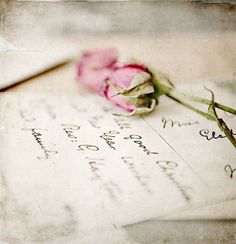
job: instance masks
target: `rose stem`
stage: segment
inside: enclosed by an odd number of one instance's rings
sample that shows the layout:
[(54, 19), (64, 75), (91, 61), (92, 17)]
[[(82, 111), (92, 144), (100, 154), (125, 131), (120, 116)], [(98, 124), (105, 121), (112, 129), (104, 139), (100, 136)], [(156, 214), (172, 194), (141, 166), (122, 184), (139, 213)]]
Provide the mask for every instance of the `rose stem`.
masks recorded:
[(157, 93), (156, 91), (155, 97), (156, 96), (160, 96), (160, 95), (164, 94), (171, 98), (177, 102), (188, 108), (204, 117), (210, 120), (216, 121), (215, 120), (215, 118), (209, 114), (202, 111), (183, 101), (174, 93), (170, 91), (172, 91), (172, 88), (168, 87), (165, 85), (161, 83), (157, 83), (155, 84)]
[[(232, 134), (223, 120), (213, 116), (209, 114), (197, 109), (189, 104), (182, 101), (179, 97), (179, 93), (174, 92), (173, 88), (168, 87), (164, 84), (158, 83), (158, 85), (155, 84), (157, 92), (157, 96), (163, 94), (165, 94), (177, 102), (190, 109), (203, 116), (208, 119), (215, 121), (220, 129), (221, 129), (236, 149), (236, 141)], [(204, 104), (206, 104), (210, 105), (211, 102), (208, 100), (193, 96), (186, 95), (181, 93), (180, 98), (182, 95), (182, 98), (187, 98), (190, 100), (202, 103), (202, 99), (204, 102)], [(220, 104), (217, 106), (221, 105), (220, 109), (224, 110), (231, 113), (235, 114), (235, 110)], [(216, 104), (218, 103), (214, 103), (214, 106), (217, 107)], [(193, 97), (195, 98), (192, 100)]]
[(189, 104), (182, 101), (176, 97), (171, 94), (166, 94), (166, 95), (174, 100), (179, 103), (195, 112), (208, 119), (211, 120), (215, 121), (215, 118), (209, 114), (202, 111), (194, 107)]
[[(165, 94), (169, 95), (170, 97), (174, 97), (178, 99), (187, 99), (196, 102), (208, 105), (212, 104), (211, 103), (211, 101), (207, 99), (202, 98), (192, 95), (190, 95), (175, 91), (174, 89), (167, 86), (159, 83), (158, 86), (159, 87), (163, 90)], [(217, 107), (219, 109), (223, 110), (232, 114), (236, 115), (236, 110), (227, 106), (215, 102), (215, 107)]]
[[(185, 98), (192, 101), (208, 105), (212, 104), (211, 103), (211, 101), (207, 99), (202, 98), (192, 95), (190, 95), (182, 93), (178, 93), (173, 90), (170, 92), (173, 93), (177, 95), (178, 97), (178, 95), (183, 98)], [(217, 107), (219, 109), (223, 110), (232, 114), (236, 115), (236, 110), (227, 106), (215, 102), (215, 107)]]

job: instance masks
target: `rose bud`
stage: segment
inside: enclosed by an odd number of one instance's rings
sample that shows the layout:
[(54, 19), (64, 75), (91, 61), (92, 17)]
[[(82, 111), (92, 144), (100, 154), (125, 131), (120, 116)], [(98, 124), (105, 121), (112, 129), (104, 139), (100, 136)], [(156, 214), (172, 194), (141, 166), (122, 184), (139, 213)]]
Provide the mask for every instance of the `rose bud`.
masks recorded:
[(142, 114), (151, 112), (155, 108), (156, 104), (156, 99), (152, 95), (154, 92), (154, 86), (152, 81), (152, 77), (148, 70), (145, 66), (136, 64), (127, 64), (120, 67), (113, 71), (107, 81), (106, 80), (107, 85), (104, 90), (104, 94), (108, 99), (112, 101), (117, 105), (132, 113), (129, 115), (138, 114)]
[(132, 114), (141, 114), (150, 112), (156, 107), (156, 99), (152, 95), (154, 92), (154, 87), (151, 74), (145, 65), (138, 64), (130, 64), (120, 65), (117, 61), (117, 52), (113, 49), (103, 49), (84, 53), (81, 58), (77, 68), (78, 80), (83, 84), (100, 95), (105, 96), (105, 97)]

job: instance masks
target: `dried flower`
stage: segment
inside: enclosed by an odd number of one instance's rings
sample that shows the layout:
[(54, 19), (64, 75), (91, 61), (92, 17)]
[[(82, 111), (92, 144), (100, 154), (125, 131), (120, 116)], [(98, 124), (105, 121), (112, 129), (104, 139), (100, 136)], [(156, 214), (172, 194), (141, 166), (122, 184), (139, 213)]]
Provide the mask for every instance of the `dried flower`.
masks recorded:
[(77, 68), (78, 80), (90, 89), (112, 101), (117, 105), (130, 112), (133, 114), (143, 114), (152, 111), (156, 105), (156, 99), (152, 97), (154, 90), (151, 73), (149, 72), (148, 68), (143, 65), (137, 64), (128, 64), (122, 65), (117, 62), (116, 53), (115, 49), (107, 49), (103, 50), (96, 50), (93, 52), (86, 52), (81, 58)]
[[(211, 91), (212, 96), (211, 100), (206, 99), (191, 95), (178, 92), (173, 86), (171, 82), (168, 78), (166, 79), (171, 86), (168, 86), (159, 80), (156, 72), (151, 71), (148, 67), (142, 64), (133, 64), (135, 63), (121, 64), (117, 62), (117, 53), (115, 49), (103, 49), (84, 53), (77, 67), (78, 80), (90, 89), (112, 101), (117, 105), (123, 108), (127, 111), (131, 112), (130, 115), (148, 113), (154, 110), (157, 104), (157, 101), (160, 96), (165, 95), (202, 116), (217, 123), (219, 127), (225, 134), (232, 144), (236, 149), (236, 140), (233, 135), (231, 130), (227, 126), (223, 120), (223, 119), (217, 117), (216, 108), (220, 109), (232, 114), (236, 115), (236, 110), (221, 104), (215, 102), (213, 92)], [(200, 110), (187, 102), (189, 101), (209, 105), (208, 113)]]

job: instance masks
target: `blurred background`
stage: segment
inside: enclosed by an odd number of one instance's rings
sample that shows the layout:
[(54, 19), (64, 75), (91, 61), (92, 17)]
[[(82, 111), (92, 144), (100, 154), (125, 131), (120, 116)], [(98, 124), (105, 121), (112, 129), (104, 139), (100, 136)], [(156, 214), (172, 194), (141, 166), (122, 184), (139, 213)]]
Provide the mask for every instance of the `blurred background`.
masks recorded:
[(235, 76), (236, 66), (236, 1), (132, 1), (86, 1), (26, 0), (1, 0), (0, 63), (0, 74), (5, 76), (10, 65), (15, 70), (22, 70), (24, 66), (36, 66), (49, 59), (55, 59), (69, 55), (79, 55), (81, 50), (102, 47), (118, 47), (121, 58), (134, 58), (149, 64), (165, 73), (167, 73), (174, 82), (194, 82), (204, 78), (215, 77)]

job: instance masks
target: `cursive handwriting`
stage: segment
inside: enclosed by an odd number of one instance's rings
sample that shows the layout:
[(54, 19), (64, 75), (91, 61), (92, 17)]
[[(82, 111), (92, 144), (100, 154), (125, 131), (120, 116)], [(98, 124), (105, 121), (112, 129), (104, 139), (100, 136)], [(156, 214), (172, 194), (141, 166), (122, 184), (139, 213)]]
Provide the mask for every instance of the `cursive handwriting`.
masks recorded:
[(77, 142), (77, 137), (76, 133), (80, 130), (80, 126), (73, 124), (61, 124), (61, 125), (67, 136), (71, 141), (72, 142)]
[(130, 129), (131, 127), (130, 123), (127, 122), (127, 119), (120, 117), (115, 117), (114, 120), (117, 125), (119, 128), (119, 129), (123, 130), (126, 129)]
[(147, 180), (150, 177), (141, 174), (138, 170), (135, 165), (136, 165), (133, 161), (133, 157), (127, 156), (126, 156), (121, 157), (121, 158), (123, 162), (131, 172), (141, 187), (148, 193), (152, 193), (148, 185)]
[(45, 160), (50, 158), (52, 154), (57, 154), (58, 152), (59, 151), (49, 150), (47, 149), (43, 142), (42, 137), (42, 132), (38, 132), (41, 131), (49, 131), (45, 129), (33, 128), (22, 128), (22, 130), (27, 131), (31, 131), (34, 138), (37, 143), (40, 147), (43, 152), (44, 156), (43, 157), (41, 156), (36, 157), (40, 160), (44, 159)]
[(29, 111), (25, 110), (19, 110), (19, 113), (22, 119), (26, 122), (31, 122), (35, 121), (35, 118), (31, 115)]
[(125, 137), (123, 138), (127, 140), (131, 139), (135, 141), (132, 141), (136, 144), (138, 144), (140, 148), (142, 148), (144, 153), (148, 154), (146, 155), (154, 154), (158, 154), (158, 152), (153, 152), (148, 149), (147, 148), (143, 143), (141, 140), (143, 138), (139, 135), (132, 135), (134, 134), (130, 135), (129, 137)]
[(158, 161), (156, 162), (159, 167), (162, 171), (167, 177), (175, 186), (179, 191), (183, 197), (186, 201), (190, 201), (191, 199), (190, 195), (186, 192), (187, 187), (189, 189), (191, 188), (184, 186), (183, 186), (179, 183), (175, 177), (174, 172), (178, 165), (176, 162), (172, 161), (171, 161), (161, 160), (163, 161)]
[(230, 164), (227, 164), (224, 168), (225, 172), (230, 175), (228, 176), (231, 178), (233, 178), (234, 174), (235, 171), (236, 173), (236, 168), (232, 168)]
[[(199, 134), (203, 137), (204, 137), (208, 140), (223, 138), (227, 137), (225, 136), (227, 135), (218, 134), (217, 135), (215, 131), (210, 131), (207, 129), (203, 129), (199, 131)], [(236, 135), (236, 132), (235, 134), (231, 128), (230, 131), (231, 135)]]
[[(70, 140), (73, 143), (77, 143), (78, 139), (77, 135), (76, 135), (79, 130), (80, 130), (80, 126), (73, 124), (61, 124), (61, 125), (67, 136)], [(81, 144), (77, 146), (77, 151), (83, 151), (88, 150), (93, 151), (97, 151), (100, 149), (97, 146), (88, 144)]]
[(99, 115), (95, 116), (92, 116), (88, 121), (91, 125), (92, 127), (97, 128), (102, 128), (100, 127), (98, 121), (99, 123), (99, 120), (103, 119), (103, 116), (97, 116)]
[(100, 138), (104, 139), (107, 144), (111, 149), (116, 150), (115, 146), (115, 142), (113, 140), (119, 132), (114, 130), (111, 130), (111, 131), (103, 133), (104, 134), (100, 136)]
[(98, 151), (99, 149), (97, 146), (88, 144), (81, 144), (83, 145), (78, 145), (78, 146), (77, 150), (80, 151), (90, 150), (91, 151)]
[(92, 176), (91, 180), (99, 182), (108, 195), (112, 200), (116, 202), (117, 200), (114, 190), (114, 188), (118, 188), (117, 184), (116, 184), (112, 181), (111, 180), (106, 182), (103, 177), (101, 170), (105, 165), (104, 163), (104, 159), (103, 158), (93, 159), (87, 157), (86, 159), (90, 160), (89, 161), (88, 163), (92, 174)]
[(186, 126), (189, 126), (197, 124), (199, 124), (199, 122), (198, 121), (190, 122), (184, 122), (174, 121), (171, 119), (162, 118), (163, 128), (166, 128), (167, 125), (171, 125), (169, 126), (173, 128), (176, 124), (178, 127)]

